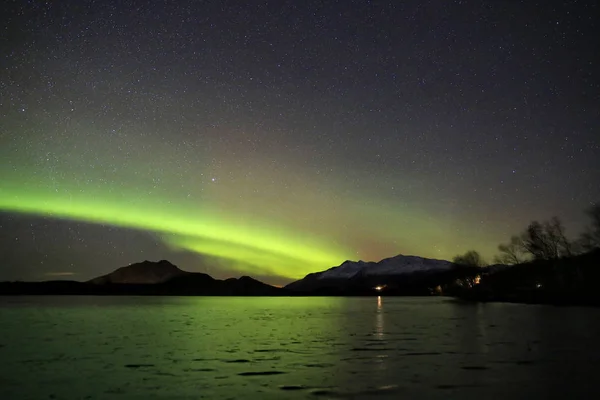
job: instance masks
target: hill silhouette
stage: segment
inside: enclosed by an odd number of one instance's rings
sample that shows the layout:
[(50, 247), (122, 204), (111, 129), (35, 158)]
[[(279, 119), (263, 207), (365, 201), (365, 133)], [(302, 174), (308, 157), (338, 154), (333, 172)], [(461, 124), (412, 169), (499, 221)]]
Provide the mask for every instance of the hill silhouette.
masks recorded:
[(120, 268), (108, 274), (90, 280), (86, 282), (68, 281), (22, 282), (0, 282), (0, 294), (5, 295), (187, 295), (236, 296), (274, 296), (285, 294), (285, 290), (267, 284), (246, 276), (222, 280), (216, 279), (207, 274), (183, 271), (165, 259), (157, 262), (145, 261)]

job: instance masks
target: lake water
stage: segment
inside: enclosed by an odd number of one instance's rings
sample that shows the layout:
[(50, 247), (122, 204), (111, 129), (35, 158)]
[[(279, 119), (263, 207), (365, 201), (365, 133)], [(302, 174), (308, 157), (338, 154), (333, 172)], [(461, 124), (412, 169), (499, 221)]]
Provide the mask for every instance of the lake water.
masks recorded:
[(591, 308), (568, 308), (507, 304), (461, 304), (442, 298), (288, 298), (176, 297), (0, 297), (0, 399), (304, 399), (369, 399), (373, 398), (406, 399), (496, 399), (599, 398), (597, 374), (600, 370), (600, 310)]

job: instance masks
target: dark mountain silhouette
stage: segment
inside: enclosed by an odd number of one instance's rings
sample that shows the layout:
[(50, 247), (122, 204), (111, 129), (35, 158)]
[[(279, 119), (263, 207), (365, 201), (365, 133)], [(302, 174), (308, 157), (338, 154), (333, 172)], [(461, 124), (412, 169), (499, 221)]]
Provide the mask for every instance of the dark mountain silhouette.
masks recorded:
[(173, 278), (180, 276), (188, 275), (189, 273), (183, 271), (165, 259), (157, 262), (146, 261), (119, 268), (113, 272), (93, 279), (87, 282), (94, 284), (154, 284), (163, 283)]
[(272, 286), (246, 276), (222, 280), (214, 279), (209, 274), (187, 272), (180, 269), (166, 260), (156, 262), (146, 261), (119, 268), (111, 273), (93, 279), (86, 282), (68, 281), (22, 282), (0, 282), (0, 295), (199, 295), (222, 296), (274, 296), (286, 294), (286, 290)]

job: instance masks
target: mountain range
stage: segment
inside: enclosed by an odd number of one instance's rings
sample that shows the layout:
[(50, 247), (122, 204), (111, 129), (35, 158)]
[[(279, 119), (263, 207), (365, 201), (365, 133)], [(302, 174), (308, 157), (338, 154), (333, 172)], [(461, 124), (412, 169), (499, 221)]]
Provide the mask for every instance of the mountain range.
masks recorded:
[(288, 284), (285, 289), (298, 293), (310, 294), (315, 293), (347, 295), (356, 294), (384, 293), (388, 294), (421, 295), (430, 294), (433, 288), (446, 283), (456, 275), (458, 271), (457, 266), (449, 261), (425, 258), (416, 256), (398, 255), (378, 262), (352, 261), (346, 261), (339, 266), (320, 272), (312, 273), (300, 280)]
[(259, 281), (247, 276), (222, 280), (215, 279), (207, 274), (183, 271), (165, 259), (157, 262), (146, 261), (119, 268), (113, 272), (90, 280), (86, 282), (68, 281), (22, 282), (0, 282), (0, 294), (7, 295), (25, 294), (36, 295), (64, 294), (75, 295), (166, 295), (229, 296), (274, 296), (283, 294), (281, 289)]
[(339, 266), (320, 272), (313, 273), (282, 288), (275, 287), (246, 276), (222, 280), (214, 279), (209, 274), (183, 271), (165, 259), (157, 262), (145, 261), (119, 268), (110, 273), (85, 282), (69, 281), (23, 282), (0, 282), (0, 294), (9, 295), (13, 294), (144, 295), (202, 295), (261, 296), (294, 295), (362, 295), (382, 293), (394, 295), (427, 295), (432, 293), (432, 289), (449, 282), (466, 271), (447, 261), (411, 256), (398, 255), (378, 262), (346, 261)]

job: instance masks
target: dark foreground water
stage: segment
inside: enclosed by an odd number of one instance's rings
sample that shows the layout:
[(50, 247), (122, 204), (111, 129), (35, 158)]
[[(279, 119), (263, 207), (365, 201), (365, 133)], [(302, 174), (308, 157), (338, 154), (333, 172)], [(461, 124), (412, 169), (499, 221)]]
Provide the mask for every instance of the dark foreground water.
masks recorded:
[(598, 398), (600, 363), (600, 310), (505, 304), (470, 305), (439, 298), (267, 298), (152, 297), (0, 297), (0, 399), (229, 399), (332, 398), (355, 399), (385, 398), (394, 399), (494, 399)]

